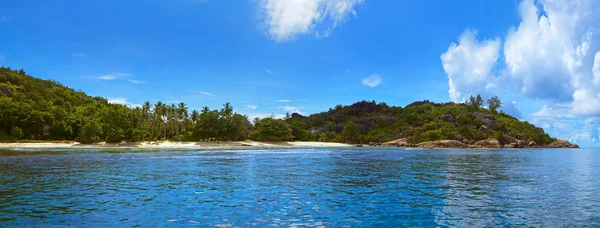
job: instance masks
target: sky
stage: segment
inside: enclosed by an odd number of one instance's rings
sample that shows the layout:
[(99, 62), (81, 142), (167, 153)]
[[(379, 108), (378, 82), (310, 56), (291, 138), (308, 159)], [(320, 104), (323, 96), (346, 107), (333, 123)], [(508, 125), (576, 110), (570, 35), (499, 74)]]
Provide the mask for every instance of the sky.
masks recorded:
[(505, 112), (542, 127), (553, 137), (562, 138), (584, 146), (600, 146), (600, 0), (459, 0), (455, 1), (433, 0), (407, 1), (341, 0), (117, 0), (91, 1), (65, 0), (2, 0), (0, 7), (0, 65), (21, 69), (36, 77), (55, 80), (65, 85), (92, 95), (106, 97), (109, 101), (134, 107), (146, 101), (172, 103), (185, 102), (191, 109), (218, 108), (230, 101), (236, 111), (253, 117), (278, 116), (294, 112), (306, 115), (324, 111), (338, 104), (347, 105), (363, 100), (373, 100), (399, 106), (426, 99), (437, 102), (462, 102), (471, 95), (481, 94), (485, 98), (499, 95)]

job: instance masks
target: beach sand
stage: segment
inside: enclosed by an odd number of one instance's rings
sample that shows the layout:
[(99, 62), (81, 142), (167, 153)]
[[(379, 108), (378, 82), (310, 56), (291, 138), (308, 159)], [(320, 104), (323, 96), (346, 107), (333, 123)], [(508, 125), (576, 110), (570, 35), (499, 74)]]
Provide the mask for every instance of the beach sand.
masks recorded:
[(324, 148), (337, 147), (350, 147), (355, 146), (350, 144), (322, 142), (260, 142), (250, 141), (228, 142), (181, 142), (161, 141), (159, 142), (148, 142), (126, 143), (109, 143), (81, 144), (76, 142), (70, 143), (54, 143), (50, 142), (36, 143), (0, 143), (0, 148), (37, 148), (41, 149), (46, 148), (140, 148), (159, 149), (163, 148), (198, 149), (209, 149), (232, 148), (301, 148), (320, 147)]

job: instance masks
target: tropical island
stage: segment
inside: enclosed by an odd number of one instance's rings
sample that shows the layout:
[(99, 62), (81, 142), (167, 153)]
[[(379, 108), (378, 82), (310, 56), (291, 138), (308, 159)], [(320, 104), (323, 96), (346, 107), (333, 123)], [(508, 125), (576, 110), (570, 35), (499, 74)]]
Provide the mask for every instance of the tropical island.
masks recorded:
[(467, 103), (434, 103), (426, 100), (412, 103), (404, 107), (390, 106), (384, 102), (362, 101), (346, 106), (338, 105), (326, 111), (306, 116), (296, 113), (288, 114), (283, 120), (272, 117), (249, 120), (247, 116), (235, 112), (229, 102), (225, 103), (220, 110), (212, 110), (205, 106), (202, 110), (189, 110), (185, 103), (171, 104), (146, 102), (140, 107), (128, 107), (124, 105), (110, 103), (104, 97), (93, 97), (65, 86), (56, 81), (39, 79), (28, 75), (23, 71), (0, 67), (0, 142), (8, 143), (31, 142), (75, 142), (83, 144), (111, 143), (134, 145), (147, 145), (157, 141), (214, 143), (221, 142), (241, 142), (230, 145), (255, 146), (260, 142), (320, 142), (343, 143), (355, 145), (444, 148), (579, 148), (567, 141), (553, 138), (542, 129), (507, 114), (500, 110), (502, 103), (498, 97), (492, 97), (485, 101), (480, 95), (472, 96)]

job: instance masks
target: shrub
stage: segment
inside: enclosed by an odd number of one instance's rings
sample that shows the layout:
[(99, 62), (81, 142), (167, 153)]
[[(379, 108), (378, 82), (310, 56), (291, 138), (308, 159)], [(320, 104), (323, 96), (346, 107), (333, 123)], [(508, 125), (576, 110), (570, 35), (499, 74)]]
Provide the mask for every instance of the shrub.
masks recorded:
[(23, 133), (21, 129), (21, 128), (14, 126), (11, 130), (11, 136), (15, 138), (16, 139), (21, 139), (23, 137)]

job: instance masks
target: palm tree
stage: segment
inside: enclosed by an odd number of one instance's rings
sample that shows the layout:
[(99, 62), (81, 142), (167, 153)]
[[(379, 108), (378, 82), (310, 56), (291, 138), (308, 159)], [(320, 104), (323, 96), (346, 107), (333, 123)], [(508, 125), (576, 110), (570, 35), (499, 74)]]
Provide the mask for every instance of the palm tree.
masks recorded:
[(143, 135), (144, 138), (149, 136), (149, 134), (148, 129), (151, 123), (149, 123), (149, 118), (151, 115), (151, 109), (152, 107), (149, 101), (146, 101), (142, 106), (142, 130), (144, 137)]
[(223, 109), (221, 111), (223, 116), (229, 117), (230, 116), (233, 114), (233, 108), (229, 102), (227, 102), (223, 105)]
[(157, 124), (156, 127), (157, 134), (156, 135), (160, 136), (161, 129), (160, 129), (162, 124), (163, 125), (165, 121), (164, 118), (166, 110), (166, 105), (160, 101), (158, 101), (155, 106), (154, 112), (156, 123)]
[(199, 112), (197, 110), (193, 110), (191, 114), (191, 119), (195, 124), (196, 122), (199, 118)]
[(179, 116), (179, 128), (182, 128), (183, 133), (186, 134), (187, 132), (187, 128), (186, 128), (188, 120), (188, 108), (187, 108), (185, 103), (184, 102), (180, 102), (177, 109), (177, 112)]

